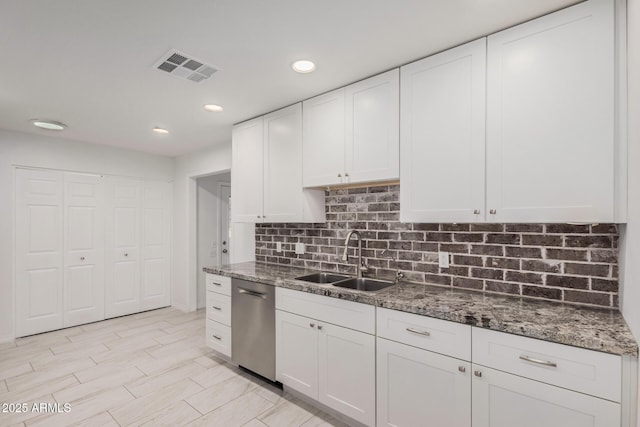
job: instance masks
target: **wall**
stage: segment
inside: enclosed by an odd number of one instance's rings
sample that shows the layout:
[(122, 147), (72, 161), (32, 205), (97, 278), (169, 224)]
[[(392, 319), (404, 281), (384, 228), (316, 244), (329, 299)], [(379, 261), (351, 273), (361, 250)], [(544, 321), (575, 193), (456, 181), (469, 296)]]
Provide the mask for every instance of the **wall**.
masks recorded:
[(219, 184), (224, 182), (229, 183), (231, 178), (229, 173), (223, 173), (204, 177), (197, 179), (197, 229), (198, 251), (197, 282), (197, 308), (201, 308), (205, 306), (205, 274), (202, 270), (203, 267), (208, 266), (218, 265), (218, 259), (219, 251), (218, 242), (219, 226), (218, 209), (220, 197), (219, 190), (220, 192)]
[[(203, 176), (230, 171), (231, 165), (231, 142), (176, 158), (174, 188), (173, 266), (172, 271), (172, 306), (187, 311), (195, 310), (197, 306), (197, 216), (196, 212), (197, 202), (196, 179)], [(253, 224), (232, 224), (233, 244), (231, 248), (231, 262), (239, 262), (253, 260), (254, 247), (253, 230)]]
[[(397, 269), (413, 281), (517, 295), (608, 307), (618, 306), (617, 226), (612, 224), (588, 225), (546, 224), (417, 224), (399, 222), (398, 185), (331, 190), (326, 193), (327, 224), (261, 224), (256, 227), (256, 260), (354, 274), (356, 248), (350, 248), (348, 262), (341, 261), (345, 236), (350, 229), (360, 229), (363, 240), (363, 255), (373, 276), (393, 277)], [(438, 268), (438, 251), (450, 252), (450, 268)], [(299, 256), (294, 253), (295, 242), (305, 243), (307, 253)], [(283, 252), (277, 254), (275, 250), (277, 241), (283, 242)], [(351, 245), (355, 247), (357, 240), (353, 239)]]
[[(636, 339), (640, 341), (640, 311), (638, 307), (640, 303), (640, 140), (640, 77), (640, 0), (627, 0), (627, 38), (628, 118), (628, 222), (621, 232), (621, 310)], [(640, 426), (640, 417), (637, 417), (638, 426)]]
[(173, 179), (174, 160), (170, 158), (108, 147), (48, 137), (0, 130), (0, 193), (3, 201), (0, 205), (0, 287), (0, 342), (12, 339), (14, 335), (13, 252), (14, 179), (14, 165), (48, 168), (72, 171), (99, 173), (168, 181)]

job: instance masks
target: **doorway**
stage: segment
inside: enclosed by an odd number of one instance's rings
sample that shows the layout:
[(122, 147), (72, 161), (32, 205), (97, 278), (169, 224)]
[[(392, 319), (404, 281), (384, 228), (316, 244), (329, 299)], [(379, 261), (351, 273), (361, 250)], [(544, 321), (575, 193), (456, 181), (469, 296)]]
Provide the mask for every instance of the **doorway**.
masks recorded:
[(203, 308), (206, 303), (206, 288), (203, 267), (213, 267), (229, 263), (231, 240), (229, 206), (230, 208), (230, 172), (196, 178), (197, 206), (197, 294), (197, 308)]

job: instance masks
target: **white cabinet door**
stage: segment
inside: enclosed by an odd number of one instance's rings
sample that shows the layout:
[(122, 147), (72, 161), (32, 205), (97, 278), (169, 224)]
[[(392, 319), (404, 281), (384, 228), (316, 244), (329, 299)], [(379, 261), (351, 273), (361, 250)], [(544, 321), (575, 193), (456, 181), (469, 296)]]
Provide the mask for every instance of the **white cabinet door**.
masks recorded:
[(344, 174), (345, 158), (345, 89), (341, 88), (303, 102), (303, 186), (310, 187), (340, 184), (345, 182)]
[(141, 309), (146, 310), (168, 306), (171, 302), (170, 287), (170, 242), (171, 220), (170, 210), (171, 202), (171, 184), (159, 182), (144, 182), (142, 189), (142, 231), (141, 244), (142, 254), (141, 259), (142, 263), (141, 280)]
[(503, 31), (488, 37), (487, 91), (487, 220), (501, 222), (561, 222), (570, 221), (593, 222), (612, 222), (614, 218), (614, 29), (613, 1), (591, 0)]
[(108, 177), (106, 183), (106, 195), (105, 282), (105, 317), (109, 318), (134, 313), (140, 311), (140, 266), (141, 184), (139, 180), (115, 177)]
[(620, 405), (616, 403), (498, 371), (477, 365), (473, 365), (474, 373), (472, 384), (472, 392), (473, 398), (472, 407), (474, 427), (585, 427), (611, 427), (620, 425)]
[(317, 321), (276, 309), (276, 380), (289, 387), (314, 399), (318, 399), (318, 346)]
[(461, 360), (384, 339), (377, 338), (377, 426), (432, 426), (471, 427), (471, 364)]
[(104, 320), (104, 181), (101, 176), (70, 173), (64, 173), (64, 317), (64, 327)]
[(346, 130), (345, 153), (345, 182), (349, 183), (394, 180), (399, 178), (399, 70), (395, 69), (351, 85), (345, 88), (345, 116)]
[(263, 208), (263, 118), (260, 117), (233, 127), (232, 138), (232, 160), (231, 179), (232, 183), (231, 212), (233, 222), (262, 222)]
[(302, 191), (302, 105), (299, 103), (264, 116), (264, 150), (264, 197), (263, 220), (267, 222), (293, 222), (301, 220), (303, 214)]
[(318, 367), (319, 379), (318, 401), (354, 419), (367, 425), (375, 425), (375, 336), (334, 325), (322, 323), (318, 326), (319, 348), (319, 363)]
[(483, 38), (405, 66), (401, 70), (402, 85), (401, 106), (401, 184), (400, 194), (401, 220), (409, 222), (469, 222), (484, 220), (485, 124), (485, 85), (486, 42)]
[(15, 239), (16, 244), (15, 261), (16, 325), (16, 336), (20, 337), (63, 327), (63, 182), (63, 176), (61, 172), (21, 169), (16, 169), (15, 178)]

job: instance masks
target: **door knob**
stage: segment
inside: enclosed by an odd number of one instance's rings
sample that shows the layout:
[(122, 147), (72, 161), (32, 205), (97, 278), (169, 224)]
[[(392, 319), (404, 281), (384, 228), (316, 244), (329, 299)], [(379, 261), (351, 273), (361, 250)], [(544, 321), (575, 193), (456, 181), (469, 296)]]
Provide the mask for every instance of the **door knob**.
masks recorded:
[(223, 249), (222, 252), (223, 253), (225, 254), (229, 251), (227, 249)]
[(222, 245), (226, 245), (228, 243), (226, 241), (222, 241)]

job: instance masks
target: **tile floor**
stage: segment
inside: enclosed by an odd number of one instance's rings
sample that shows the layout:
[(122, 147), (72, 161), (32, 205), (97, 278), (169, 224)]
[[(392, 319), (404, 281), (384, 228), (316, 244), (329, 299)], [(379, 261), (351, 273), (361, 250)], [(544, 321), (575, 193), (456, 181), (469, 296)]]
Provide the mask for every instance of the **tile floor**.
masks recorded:
[[(275, 426), (345, 426), (340, 422), (303, 402), (217, 358), (204, 344), (204, 311), (186, 314), (171, 308), (166, 308), (19, 339), (11, 343), (0, 344), (0, 426), (66, 426), (73, 425), (96, 426), (182, 425), (197, 426)], [(34, 412), (33, 403), (50, 403), (49, 411), (58, 405), (60, 413)], [(27, 412), (18, 412), (12, 404), (26, 404)], [(70, 411), (64, 412), (64, 403), (70, 404)]]

